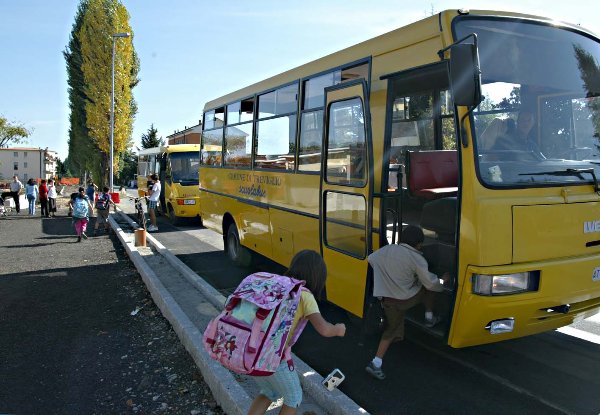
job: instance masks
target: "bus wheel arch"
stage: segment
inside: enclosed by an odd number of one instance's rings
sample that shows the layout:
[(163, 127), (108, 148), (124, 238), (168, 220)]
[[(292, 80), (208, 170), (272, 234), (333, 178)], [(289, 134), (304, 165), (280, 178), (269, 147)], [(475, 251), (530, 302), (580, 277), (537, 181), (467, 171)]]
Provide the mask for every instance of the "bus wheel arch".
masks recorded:
[[(227, 226), (227, 230), (225, 234), (224, 244), (225, 251), (227, 255), (236, 265), (244, 267), (250, 266), (252, 262), (252, 253), (245, 247), (241, 243), (238, 231), (237, 226), (232, 219)], [(226, 226), (224, 221), (224, 227)]]
[(174, 209), (171, 203), (167, 203), (167, 216), (169, 221), (172, 225), (176, 226), (180, 225), (182, 221), (181, 218), (177, 217), (175, 213)]

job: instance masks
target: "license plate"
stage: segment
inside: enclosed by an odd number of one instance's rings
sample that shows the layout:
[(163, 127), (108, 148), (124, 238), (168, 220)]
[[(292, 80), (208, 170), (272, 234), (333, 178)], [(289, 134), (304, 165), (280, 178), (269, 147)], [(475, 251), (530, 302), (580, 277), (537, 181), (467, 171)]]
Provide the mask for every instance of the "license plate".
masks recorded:
[(598, 267), (594, 269), (592, 277), (592, 281), (600, 281), (600, 267)]
[(184, 200), (184, 205), (195, 205), (195, 202), (197, 201), (193, 200)]

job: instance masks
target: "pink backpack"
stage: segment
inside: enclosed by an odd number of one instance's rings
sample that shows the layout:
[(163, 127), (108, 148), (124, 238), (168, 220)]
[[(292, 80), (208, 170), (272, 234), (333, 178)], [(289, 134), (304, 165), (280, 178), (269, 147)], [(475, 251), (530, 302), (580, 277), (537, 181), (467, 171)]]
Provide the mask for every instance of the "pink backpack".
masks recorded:
[(210, 356), (227, 368), (237, 373), (258, 376), (269, 376), (275, 372), (283, 359), (287, 360), (289, 369), (294, 370), (293, 362), (291, 358), (291, 348), (301, 333), (306, 324), (305, 318), (299, 321), (292, 338), (286, 346), (291, 326), (299, 303), (304, 282), (285, 276), (261, 272), (248, 275), (227, 299), (224, 310), (208, 324), (203, 336), (204, 346)]

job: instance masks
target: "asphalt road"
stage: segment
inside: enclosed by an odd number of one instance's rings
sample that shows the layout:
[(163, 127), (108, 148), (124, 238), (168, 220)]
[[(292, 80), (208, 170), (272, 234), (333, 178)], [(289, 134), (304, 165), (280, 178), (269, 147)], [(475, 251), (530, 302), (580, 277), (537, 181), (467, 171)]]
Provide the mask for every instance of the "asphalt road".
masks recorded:
[[(596, 343), (554, 331), (522, 339), (463, 349), (453, 349), (416, 328), (409, 326), (405, 342), (391, 346), (383, 365), (387, 375), (386, 381), (378, 381), (368, 376), (363, 368), (374, 354), (378, 340), (377, 334), (362, 340), (357, 327), (350, 324), (345, 312), (331, 305), (321, 303), (321, 311), (329, 321), (349, 323), (347, 335), (342, 339), (323, 339), (309, 325), (295, 347), (295, 353), (324, 376), (337, 366), (345, 373), (346, 379), (340, 389), (372, 414), (504, 414), (508, 413), (529, 414), (600, 414), (600, 400), (596, 391), (600, 388), (600, 346)], [(192, 222), (178, 228), (172, 226), (163, 218), (159, 218), (159, 232), (153, 235), (196, 272), (226, 294), (245, 276), (257, 268), (239, 268), (229, 262), (222, 251), (222, 237)], [(257, 269), (277, 271), (269, 262), (263, 262)], [(590, 326), (590, 332), (599, 328), (598, 322), (585, 322), (578, 325)]]
[(152, 302), (144, 284), (114, 236), (103, 235), (78, 243), (63, 205), (56, 220), (28, 217), (24, 212), (0, 220), (0, 413), (21, 414), (115, 414), (134, 413), (189, 414), (193, 411), (203, 414), (222, 414), (192, 360), (169, 325)]

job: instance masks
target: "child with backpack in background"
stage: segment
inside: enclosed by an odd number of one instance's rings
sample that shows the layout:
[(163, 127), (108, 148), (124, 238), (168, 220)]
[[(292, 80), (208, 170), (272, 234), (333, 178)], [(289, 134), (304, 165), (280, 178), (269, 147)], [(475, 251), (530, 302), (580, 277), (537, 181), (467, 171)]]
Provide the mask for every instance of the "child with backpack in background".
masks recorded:
[[(302, 391), (299, 378), (294, 369), (290, 349), (299, 336), (307, 321), (310, 321), (317, 332), (324, 337), (345, 336), (346, 327), (343, 323), (333, 324), (326, 321), (320, 313), (315, 297), (320, 295), (324, 287), (327, 273), (325, 263), (319, 254), (310, 250), (303, 250), (294, 256), (288, 270), (282, 276), (260, 272), (246, 277), (227, 301), (224, 311), (208, 325), (203, 338), (205, 347), (210, 356), (233, 371), (252, 375), (260, 390), (259, 394), (253, 401), (248, 413), (250, 415), (264, 414), (272, 402), (283, 397), (283, 404), (279, 414), (295, 414), (302, 401)], [(248, 326), (252, 329), (235, 330), (241, 326)]]
[(70, 200), (69, 204), (72, 211), (72, 216), (75, 230), (78, 237), (78, 242), (81, 242), (82, 238), (87, 239), (86, 231), (89, 220), (89, 211), (93, 208), (87, 196), (83, 187), (79, 187), (78, 195)]
[(109, 227), (108, 218), (111, 204), (113, 206), (116, 212), (116, 206), (111, 197), (108, 187), (104, 186), (103, 188), (103, 192), (99, 194), (97, 199), (95, 203), (97, 214), (96, 221), (94, 227), (94, 236), (96, 236), (99, 227), (102, 223), (104, 226), (104, 232), (107, 233), (109, 232)]

